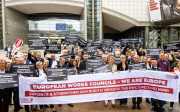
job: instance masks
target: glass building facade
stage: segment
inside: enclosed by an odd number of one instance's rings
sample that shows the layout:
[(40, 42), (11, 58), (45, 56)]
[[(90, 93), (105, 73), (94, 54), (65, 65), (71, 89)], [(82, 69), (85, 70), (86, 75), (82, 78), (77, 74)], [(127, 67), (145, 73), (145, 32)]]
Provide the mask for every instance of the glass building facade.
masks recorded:
[(100, 38), (100, 0), (86, 0), (87, 6), (87, 10), (86, 8), (87, 12), (87, 39), (90, 40), (99, 40)]
[(34, 15), (29, 15), (29, 21), (28, 19), (29, 29), (29, 36), (30, 38), (47, 37), (65, 37), (66, 35), (79, 36), (80, 36), (80, 17), (79, 15), (65, 14), (32, 14)]
[(93, 29), (94, 33), (94, 40), (99, 40), (100, 38), (100, 0), (94, 0), (94, 31)]
[(94, 0), (87, 0), (87, 39), (89, 40), (93, 40), (93, 31), (92, 33), (93, 29), (93, 22), (92, 24), (93, 20), (92, 17), (93, 19), (93, 5), (92, 1)]
[(169, 41), (168, 34), (168, 28), (164, 27), (150, 27), (149, 34), (149, 48), (163, 48), (163, 44), (166, 43), (170, 42)]

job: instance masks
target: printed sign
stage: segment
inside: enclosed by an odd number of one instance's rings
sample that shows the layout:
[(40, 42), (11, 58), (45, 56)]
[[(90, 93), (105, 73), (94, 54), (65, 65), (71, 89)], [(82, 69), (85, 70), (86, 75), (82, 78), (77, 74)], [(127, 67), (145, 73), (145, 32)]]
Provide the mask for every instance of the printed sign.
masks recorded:
[(152, 49), (145, 49), (148, 51), (146, 51), (148, 59), (149, 58), (154, 58), (158, 59), (159, 57), (159, 55), (162, 50), (163, 49), (159, 49), (155, 48), (156, 49), (150, 48)]
[(109, 64), (105, 64), (107, 65), (103, 65), (98, 67), (92, 70), (96, 73), (105, 73), (112, 72), (112, 70)]
[(12, 68), (12, 71), (15, 73), (21, 74), (22, 76), (33, 77), (33, 74), (35, 69), (34, 64), (14, 64)]
[(23, 40), (22, 39), (18, 39), (13, 46), (13, 48), (11, 53), (12, 57), (21, 47), (23, 43)]
[(177, 52), (180, 48), (180, 42), (176, 43), (169, 43), (163, 44), (163, 48), (165, 53), (169, 53), (171, 51)]
[(69, 45), (72, 44), (75, 46), (78, 46), (79, 38), (80, 37), (74, 36), (66, 36), (65, 39), (65, 43)]
[(129, 39), (121, 39), (121, 45), (128, 44), (129, 44)]
[(78, 45), (82, 48), (83, 48), (87, 46), (87, 40), (86, 42), (83, 38), (79, 37), (79, 42), (78, 40), (79, 44)]
[(102, 49), (102, 42), (100, 41), (95, 41), (90, 45), (97, 47), (97, 49)]
[(90, 55), (92, 55), (96, 53), (97, 51), (97, 47), (93, 46), (94, 47), (86, 47), (84, 48), (85, 52), (89, 54)]
[(29, 49), (33, 50), (40, 49), (46, 49), (46, 39), (38, 38), (29, 38), (28, 42), (29, 48)]
[(112, 41), (114, 42), (113, 46), (116, 47), (114, 46), (118, 47), (121, 47), (121, 42), (119, 41)]
[(67, 75), (75, 75), (76, 71), (74, 67), (70, 67), (72, 68), (67, 68)]
[(144, 62), (139, 62), (141, 63), (128, 64), (128, 69), (131, 70), (141, 70), (146, 69), (146, 63)]
[(61, 52), (61, 44), (47, 44), (46, 47), (46, 52), (52, 54), (50, 53), (56, 54), (60, 54)]
[(67, 68), (60, 68), (56, 69), (52, 68), (48, 68), (47, 73), (47, 77), (48, 75), (47, 80), (48, 81), (54, 81), (67, 80), (68, 79), (67, 76)]
[(18, 87), (18, 74), (16, 73), (0, 73), (0, 89), (9, 88)]
[(102, 65), (103, 65), (103, 60), (101, 59), (88, 59), (87, 62), (87, 69), (94, 69)]

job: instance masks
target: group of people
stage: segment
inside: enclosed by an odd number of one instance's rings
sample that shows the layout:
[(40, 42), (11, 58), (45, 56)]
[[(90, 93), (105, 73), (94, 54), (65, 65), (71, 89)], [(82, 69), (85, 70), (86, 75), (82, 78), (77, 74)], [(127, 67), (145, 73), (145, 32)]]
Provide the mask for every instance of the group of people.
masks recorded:
[[(4, 59), (0, 59), (0, 73), (10, 73), (12, 72), (12, 68), (14, 64), (34, 64), (35, 68), (35, 70), (33, 74), (33, 77), (42, 77), (47, 78), (47, 69), (50, 68), (57, 68), (55, 69), (66, 67), (66, 68), (73, 67), (74, 67), (75, 71), (75, 75), (78, 75), (81, 70), (86, 70), (87, 68), (87, 60), (90, 59), (94, 59), (96, 55), (98, 57), (102, 57), (103, 63), (103, 65), (109, 64), (112, 70), (112, 73), (117, 72), (123, 71), (127, 71), (131, 72), (128, 68), (128, 64), (130, 64), (142, 62), (146, 62), (147, 70), (161, 71), (168, 72), (172, 72), (178, 74), (180, 73), (180, 68), (179, 53), (176, 53), (172, 51), (170, 53), (166, 53), (162, 52), (159, 55), (159, 59), (153, 58), (151, 59), (146, 57), (146, 52), (138, 45), (136, 49), (134, 45), (133, 44), (132, 49), (128, 49), (128, 45), (125, 44), (122, 48), (118, 47), (102, 47), (102, 49), (97, 49), (97, 51), (93, 55), (89, 55), (86, 51), (78, 49), (73, 44), (71, 51), (64, 49), (58, 59), (60, 60), (56, 60), (56, 55), (52, 53), (50, 57), (49, 58), (46, 54), (44, 58), (41, 57), (41, 53), (39, 52), (34, 52), (33, 56), (29, 48), (27, 52), (22, 56), (24, 57), (15, 57), (17, 56), (12, 57), (11, 62), (7, 63)], [(12, 93), (13, 91), (14, 111), (14, 112), (18, 112), (22, 108), (19, 103), (19, 89), (17, 88), (8, 88), (4, 89), (0, 89), (0, 101), (3, 99), (4, 103), (4, 107), (1, 107), (1, 103), (0, 103), (0, 108), (5, 108), (4, 109), (4, 112), (8, 112), (9, 106), (11, 104), (12, 100)], [(143, 99), (139, 97), (135, 98), (135, 96), (132, 100), (133, 105), (132, 109), (136, 110), (136, 107), (139, 111), (141, 109), (140, 105)], [(44, 108), (46, 108), (50, 106), (53, 112), (57, 112), (56, 111), (53, 104), (49, 104), (49, 106), (47, 105), (39, 105), (41, 112), (44, 112)], [(122, 98), (124, 99), (118, 99), (120, 100), (120, 104), (123, 108), (127, 106), (127, 98)], [(150, 102), (152, 106), (152, 110), (154, 110), (154, 103), (155, 99), (152, 99), (146, 98), (146, 102)], [(168, 111), (172, 111), (174, 102), (170, 102), (170, 107)], [(26, 112), (30, 112), (29, 108), (29, 104), (24, 106)], [(115, 58), (120, 58), (121, 62), (117, 64), (115, 64)], [(112, 101), (112, 107), (115, 108), (115, 99), (110, 100)], [(105, 100), (105, 102), (104, 106), (107, 107), (108, 105), (108, 100)], [(160, 100), (162, 108), (165, 103), (165, 101), (161, 101)], [(177, 63), (175, 67), (173, 66), (172, 68), (172, 66), (175, 62)], [(75, 105), (71, 104), (67, 104), (72, 107)], [(63, 106), (60, 103), (59, 106)], [(92, 73), (94, 73), (93, 71), (92, 69)], [(32, 105), (31, 108), (33, 107)]]

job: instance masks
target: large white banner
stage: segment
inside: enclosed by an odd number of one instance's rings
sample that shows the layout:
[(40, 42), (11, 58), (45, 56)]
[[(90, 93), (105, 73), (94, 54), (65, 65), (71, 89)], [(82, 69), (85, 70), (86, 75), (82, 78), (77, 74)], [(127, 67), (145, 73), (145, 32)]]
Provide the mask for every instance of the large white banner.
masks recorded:
[(160, 2), (160, 0), (155, 0), (148, 2), (149, 8), (149, 10), (151, 22), (160, 21), (162, 20), (161, 17)]
[(46, 78), (32, 77), (26, 78), (22, 76), (19, 79), (19, 91), (20, 103), (21, 105), (42, 104), (60, 104), (77, 103), (86, 102), (99, 101), (115, 99), (127, 98), (138, 97), (142, 97), (153, 98), (166, 101), (176, 102), (178, 101), (179, 85), (179, 79), (177, 75), (170, 73), (166, 72), (150, 71), (135, 71), (129, 72), (126, 71), (118, 73), (102, 73), (98, 74), (76, 75), (68, 76), (68, 80), (64, 81), (60, 81), (48, 82)]

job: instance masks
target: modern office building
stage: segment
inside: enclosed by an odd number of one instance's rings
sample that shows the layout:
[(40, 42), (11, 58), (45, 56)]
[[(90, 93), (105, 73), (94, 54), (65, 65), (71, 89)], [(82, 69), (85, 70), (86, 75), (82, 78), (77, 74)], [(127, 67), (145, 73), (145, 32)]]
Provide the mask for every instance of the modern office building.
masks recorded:
[(155, 23), (150, 20), (149, 6), (148, 4), (150, 0), (1, 0), (1, 6), (0, 17), (0, 48), (2, 48), (6, 45), (9, 45), (13, 43), (18, 39), (23, 39), (25, 46), (28, 42), (28, 38), (46, 38), (49, 43), (54, 42), (52, 41), (62, 42), (65, 36), (68, 35), (80, 36), (86, 40), (90, 39), (91, 40), (111, 39), (119, 41), (122, 38), (144, 38), (144, 48), (153, 48), (162, 47), (163, 43), (167, 43), (176, 40), (180, 40), (180, 24), (169, 22), (170, 24), (164, 24), (168, 22), (168, 21), (163, 22), (163, 24), (159, 23)]

